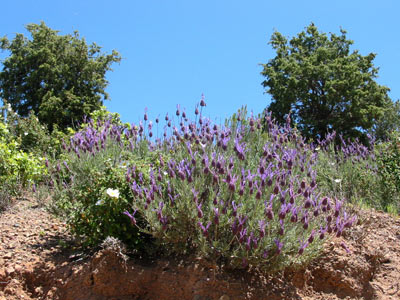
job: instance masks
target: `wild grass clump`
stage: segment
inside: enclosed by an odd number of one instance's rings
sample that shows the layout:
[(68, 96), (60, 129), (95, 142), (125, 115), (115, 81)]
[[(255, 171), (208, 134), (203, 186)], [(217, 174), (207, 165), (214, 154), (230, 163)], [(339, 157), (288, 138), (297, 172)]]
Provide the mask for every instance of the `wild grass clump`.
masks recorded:
[(316, 165), (318, 176), (317, 180), (320, 190), (332, 197), (343, 199), (348, 203), (360, 206), (373, 208), (396, 214), (399, 210), (400, 206), (399, 171), (400, 162), (399, 149), (397, 145), (397, 139), (393, 136), (389, 141), (377, 144), (373, 137), (369, 136), (368, 147), (357, 140), (345, 140), (339, 135), (339, 143), (334, 143), (336, 132), (327, 135), (326, 139), (318, 143), (315, 149), (318, 150), (318, 162)]
[(137, 245), (146, 243), (145, 237), (151, 237), (166, 253), (198, 255), (237, 268), (252, 266), (270, 272), (306, 263), (318, 254), (325, 239), (332, 234), (339, 235), (354, 223), (355, 217), (345, 213), (343, 199), (324, 196), (318, 188), (316, 166), (318, 154), (299, 134), (288, 125), (279, 128), (268, 113), (264, 114), (266, 130), (262, 129), (262, 120), (241, 110), (222, 126), (216, 125), (201, 115), (205, 104), (203, 98), (195, 112), (196, 121), (188, 120), (185, 112), (177, 108), (176, 117), (165, 116), (166, 127), (162, 137), (154, 136), (154, 126), (160, 126), (159, 118), (154, 123), (149, 121), (146, 113), (138, 125), (123, 125), (107, 120), (90, 120), (65, 145), (64, 161), (49, 167), (59, 210), (65, 214), (73, 230), (94, 244), (109, 234)]

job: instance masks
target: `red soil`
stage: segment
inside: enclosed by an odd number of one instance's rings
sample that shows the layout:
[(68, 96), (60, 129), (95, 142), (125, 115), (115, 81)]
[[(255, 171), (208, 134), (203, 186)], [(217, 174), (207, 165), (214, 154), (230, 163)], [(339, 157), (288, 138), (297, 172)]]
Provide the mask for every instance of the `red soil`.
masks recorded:
[[(334, 239), (326, 244), (324, 255), (305, 269), (281, 274), (271, 277), (265, 277), (247, 272), (230, 272), (219, 270), (201, 260), (187, 260), (166, 259), (145, 263), (127, 258), (118, 243), (111, 240), (101, 250), (90, 256), (65, 246), (71, 239), (64, 224), (55, 219), (33, 200), (22, 200), (0, 216), (0, 300), (32, 299), (83, 300), (97, 300), (158, 299), (162, 300), (183, 299), (197, 300), (270, 299), (400, 299), (400, 220), (383, 213), (372, 211), (362, 211), (362, 222), (340, 239)], [(340, 246), (345, 241), (349, 251)]]

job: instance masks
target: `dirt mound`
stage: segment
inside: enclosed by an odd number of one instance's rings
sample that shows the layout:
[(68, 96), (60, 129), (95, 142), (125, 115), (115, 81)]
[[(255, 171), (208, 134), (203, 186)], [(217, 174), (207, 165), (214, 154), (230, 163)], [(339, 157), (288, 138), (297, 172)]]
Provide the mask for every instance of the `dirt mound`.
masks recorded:
[(117, 241), (109, 240), (102, 250), (89, 257), (65, 245), (70, 238), (64, 224), (54, 219), (41, 207), (31, 200), (20, 201), (15, 207), (0, 216), (0, 299), (14, 300), (19, 299), (95, 300), (160, 299), (220, 300), (246, 299), (400, 299), (400, 220), (379, 212), (367, 211), (363, 213), (362, 222), (341, 238), (328, 242), (323, 255), (306, 269), (290, 272), (267, 278), (253, 273), (221, 270), (201, 260), (161, 260), (146, 263), (127, 258)]

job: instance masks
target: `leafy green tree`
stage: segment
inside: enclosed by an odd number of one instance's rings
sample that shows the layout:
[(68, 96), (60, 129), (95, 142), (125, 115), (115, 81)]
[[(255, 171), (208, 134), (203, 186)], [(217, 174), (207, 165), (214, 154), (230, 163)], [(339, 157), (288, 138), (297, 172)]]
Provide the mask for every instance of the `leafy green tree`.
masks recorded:
[(11, 42), (7, 37), (0, 38), (0, 48), (4, 51), (8, 51), (12, 54), (3, 61), (3, 68), (0, 74), (0, 97), (7, 100), (15, 111), (22, 116), (28, 116), (30, 111), (34, 112), (42, 123), (47, 124), (51, 130), (56, 123), (61, 129), (82, 120), (83, 116), (101, 107), (104, 100), (108, 99), (108, 94), (104, 91), (108, 84), (105, 75), (110, 68), (112, 63), (121, 61), (121, 57), (114, 49), (111, 54), (103, 54), (100, 47), (95, 43), (88, 45), (83, 37), (82, 40), (76, 30), (72, 35), (59, 35), (57, 31), (51, 29), (42, 22), (38, 24), (30, 24), (25, 27), (33, 38), (29, 39), (22, 34), (17, 34)]
[(357, 51), (349, 50), (354, 41), (346, 39), (346, 31), (342, 30), (340, 35), (332, 34), (328, 37), (325, 33), (320, 33), (315, 25), (311, 23), (305, 30), (289, 41), (280, 33), (276, 31), (272, 36), (270, 42), (277, 55), (263, 66), (262, 74), (266, 79), (261, 83), (272, 97), (272, 101), (268, 108), (280, 124), (285, 121), (286, 115), (290, 113), (292, 120), (305, 137), (313, 140), (324, 137), (327, 132), (334, 130), (346, 137), (365, 137), (365, 132), (378, 121), (391, 101), (388, 96), (389, 87), (379, 85), (376, 81), (378, 70), (372, 63), (376, 55), (373, 53), (363, 56)]

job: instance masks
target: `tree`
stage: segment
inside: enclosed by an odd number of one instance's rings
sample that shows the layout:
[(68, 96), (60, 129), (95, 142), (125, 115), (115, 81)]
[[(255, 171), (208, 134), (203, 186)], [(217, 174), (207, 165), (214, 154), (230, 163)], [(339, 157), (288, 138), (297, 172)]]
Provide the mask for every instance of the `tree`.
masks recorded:
[(314, 24), (310, 24), (305, 30), (289, 41), (279, 32), (273, 33), (270, 42), (277, 55), (263, 66), (262, 75), (266, 77), (262, 84), (273, 98), (268, 108), (279, 123), (284, 123), (286, 115), (290, 113), (292, 120), (305, 137), (314, 140), (324, 137), (328, 131), (334, 130), (346, 137), (364, 137), (366, 131), (378, 121), (391, 101), (388, 96), (389, 88), (379, 85), (376, 81), (378, 70), (372, 63), (376, 55), (371, 53), (363, 57), (357, 50), (349, 51), (353, 41), (346, 39), (346, 31), (342, 30), (340, 35), (330, 34), (329, 39), (325, 33), (320, 33)]
[(59, 35), (57, 31), (51, 29), (42, 21), (40, 25), (31, 23), (25, 27), (32, 36), (31, 41), (22, 34), (17, 34), (11, 42), (7, 37), (0, 38), (0, 48), (4, 51), (8, 51), (12, 54), (3, 61), (3, 68), (0, 74), (0, 97), (6, 100), (20, 116), (28, 116), (31, 111), (37, 116), (41, 122), (48, 125), (51, 130), (56, 123), (61, 128), (65, 128), (80, 120), (91, 112), (100, 108), (104, 100), (109, 98), (105, 90), (108, 84), (105, 75), (112, 63), (121, 61), (121, 57), (114, 49), (111, 54), (104, 54), (100, 53), (101, 47), (94, 43), (88, 46), (84, 38), (80, 39), (79, 33), (75, 31), (72, 35)]

